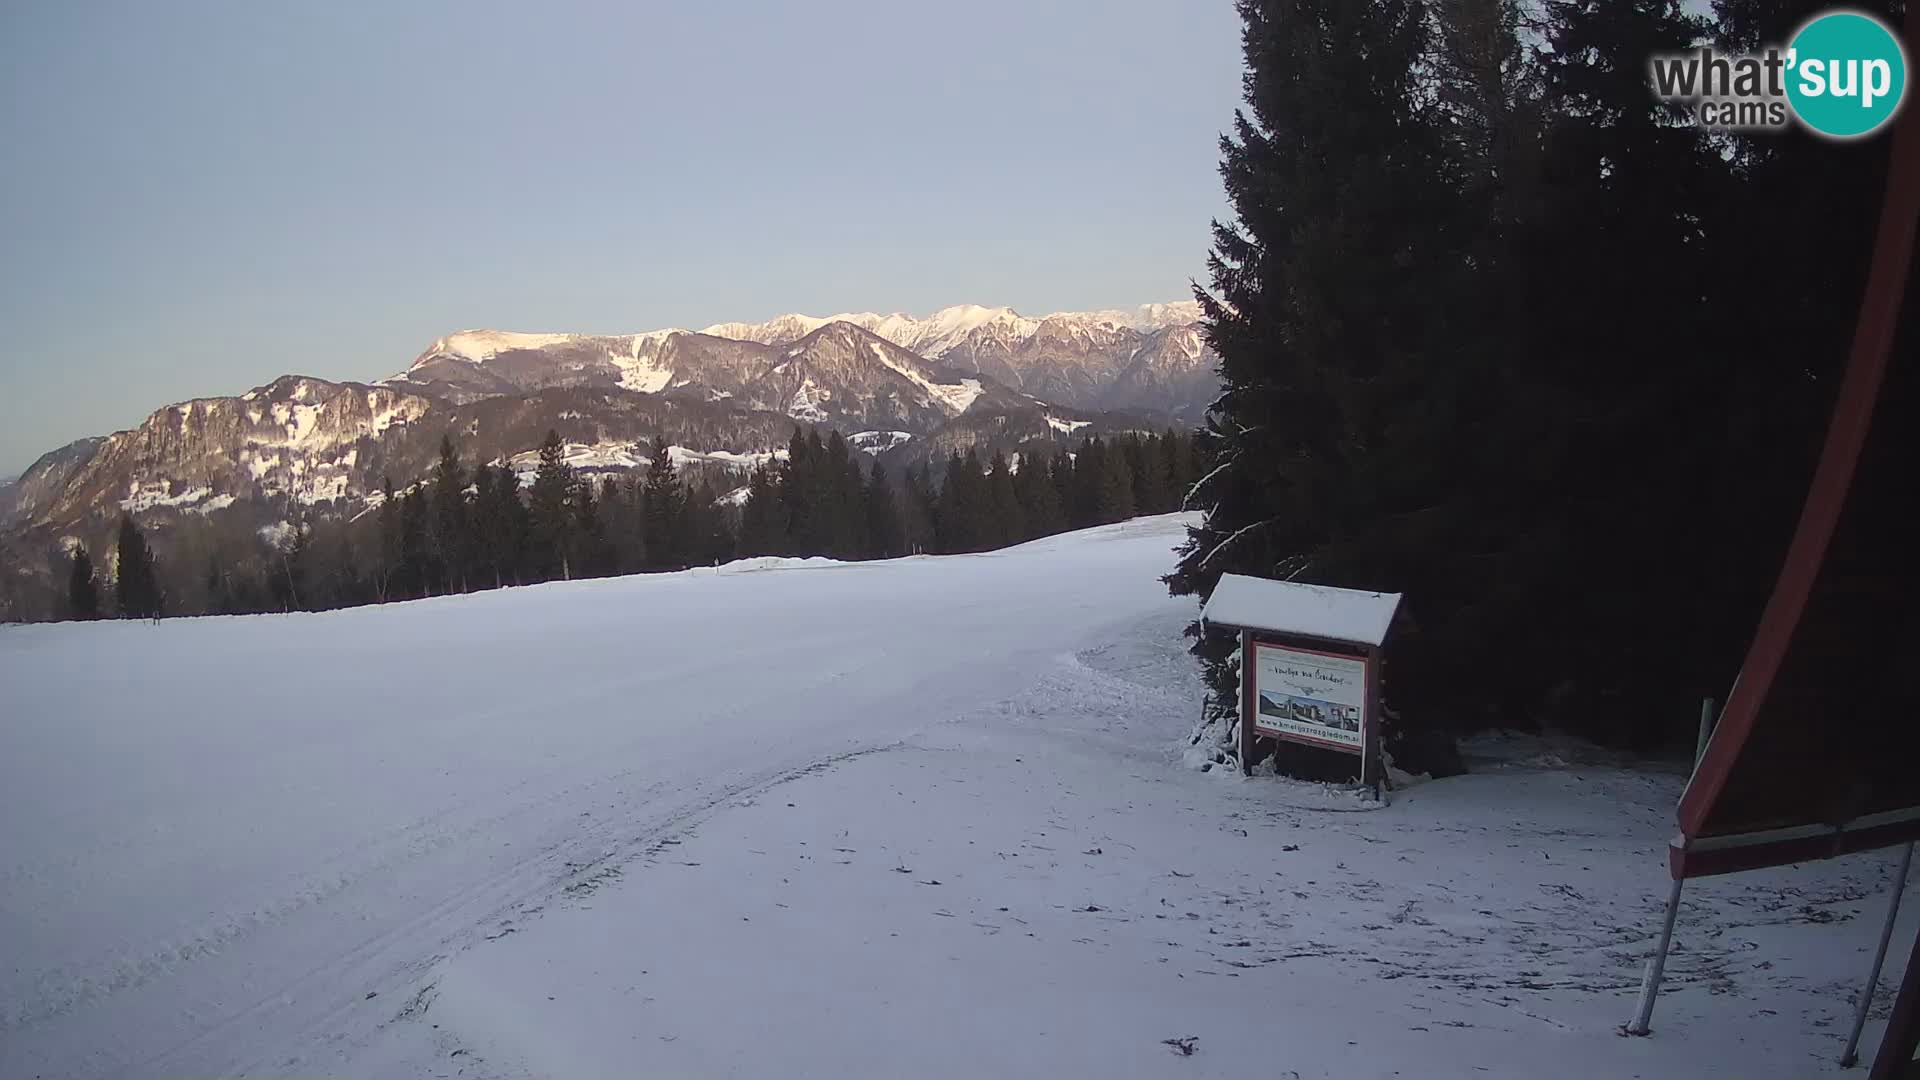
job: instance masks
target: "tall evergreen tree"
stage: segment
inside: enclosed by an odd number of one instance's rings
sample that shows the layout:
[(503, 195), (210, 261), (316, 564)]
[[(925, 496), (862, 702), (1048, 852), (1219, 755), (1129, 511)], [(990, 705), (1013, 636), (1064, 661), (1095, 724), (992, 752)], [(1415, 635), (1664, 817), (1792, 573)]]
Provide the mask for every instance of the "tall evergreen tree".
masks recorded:
[(1187, 492), (1198, 477), (1193, 460), (1193, 447), (1191, 435), (1168, 428), (1164, 434), (1160, 444), (1170, 491), (1168, 510), (1190, 509), (1185, 504)]
[[(1435, 232), (1448, 196), (1431, 132), (1421, 120), (1415, 79), (1427, 51), (1424, 10), (1415, 0), (1242, 0), (1245, 105), (1221, 143), (1221, 171), (1236, 221), (1215, 224), (1210, 290), (1195, 290), (1204, 312), (1203, 334), (1219, 358), (1224, 390), (1207, 428), (1210, 455), (1218, 463), (1195, 500), (1209, 512), (1188, 538), (1169, 584), (1177, 594), (1209, 594), (1223, 571), (1308, 579), (1341, 586), (1405, 586), (1351, 537), (1391, 516), (1377, 501), (1398, 492), (1368, 491), (1367, 459), (1394, 452), (1391, 404), (1413, 396), (1440, 300), (1427, 294), (1444, 253)], [(1195, 647), (1208, 669), (1215, 711), (1233, 712), (1238, 672), (1228, 664), (1231, 636), (1214, 631)]]
[(1027, 540), (1058, 533), (1066, 527), (1052, 473), (1054, 461), (1036, 450), (1023, 453), (1021, 468), (1013, 476), (1016, 497), (1020, 505), (1022, 528), (1020, 539)]
[(70, 562), (68, 586), (68, 608), (70, 617), (77, 620), (91, 620), (99, 617), (99, 593), (92, 561), (84, 544), (78, 544), (73, 550)]
[(1144, 438), (1137, 433), (1132, 433), (1126, 440), (1126, 455), (1133, 485), (1133, 501), (1136, 514), (1158, 514), (1168, 512), (1171, 508), (1170, 480), (1158, 434), (1150, 434)]
[(479, 587), (486, 588), (489, 580), (493, 589), (504, 585), (504, 566), (494, 542), (499, 499), (496, 487), (496, 472), (489, 463), (480, 462), (474, 470), (474, 493), (470, 508), (470, 548), (474, 573), (479, 580)]
[(370, 576), (373, 583), (376, 601), (385, 602), (393, 589), (404, 560), (403, 534), (401, 516), (401, 501), (397, 498), (391, 476), (382, 476), (382, 501), (375, 517), (377, 535), (373, 550), (373, 556)]
[(399, 523), (401, 551), (400, 568), (396, 576), (400, 590), (406, 595), (417, 597), (428, 595), (431, 568), (427, 537), (430, 509), (425, 490), (416, 483), (400, 499)]
[(473, 534), (467, 495), (467, 477), (450, 434), (443, 434), (438, 457), (430, 479), (430, 515), (428, 521), (427, 546), (438, 588), (447, 593), (466, 591)]
[(1071, 497), (1068, 504), (1069, 522), (1076, 530), (1104, 523), (1102, 492), (1108, 476), (1106, 443), (1097, 437), (1086, 436), (1073, 460)]
[(1100, 523), (1113, 523), (1129, 519), (1136, 514), (1134, 478), (1126, 443), (1117, 441), (1106, 446), (1101, 458), (1101, 466), (1096, 495), (1096, 520)]
[(763, 465), (755, 467), (749, 477), (747, 500), (742, 507), (739, 542), (741, 554), (748, 557), (781, 554), (786, 548), (786, 522), (776, 475)]
[(897, 494), (883, 466), (877, 461), (869, 474), (862, 498), (865, 521), (866, 547), (862, 557), (880, 559), (894, 558), (906, 552), (906, 538)]
[(1079, 527), (1077, 501), (1079, 488), (1076, 472), (1076, 455), (1070, 450), (1063, 448), (1055, 454), (1049, 472), (1049, 478), (1053, 484), (1061, 515), (1061, 530)]
[(987, 472), (983, 522), (980, 531), (981, 546), (987, 548), (999, 548), (1019, 542), (1025, 534), (1024, 512), (1015, 489), (1012, 468), (1004, 452), (996, 451), (993, 455)]
[(574, 524), (572, 498), (577, 486), (575, 471), (566, 461), (564, 447), (556, 431), (550, 430), (540, 448), (539, 463), (529, 497), (530, 528), (536, 575), (543, 580), (557, 573), (564, 579), (572, 579), (572, 567), (570, 561)]
[(575, 576), (589, 578), (609, 574), (610, 551), (592, 476), (578, 476), (569, 500), (571, 520), (568, 563)]
[(159, 618), (162, 612), (162, 598), (154, 556), (146, 544), (144, 535), (129, 514), (122, 514), (117, 537), (115, 595), (121, 617), (138, 619)]
[(644, 494), (645, 539), (649, 565), (656, 569), (669, 570), (683, 567), (689, 555), (684, 517), (685, 497), (672, 457), (668, 441), (664, 436), (656, 439), (653, 454), (646, 472)]
[(922, 462), (919, 466), (909, 467), (906, 473), (902, 503), (903, 521), (907, 552), (916, 554), (937, 550), (936, 524), (938, 493), (932, 481), (930, 463)]
[(820, 505), (817, 478), (817, 438), (809, 440), (806, 433), (796, 426), (788, 446), (788, 457), (781, 470), (781, 489), (787, 517), (785, 532), (787, 543), (786, 554), (812, 555), (821, 553), (817, 546), (820, 532), (820, 521), (823, 511)]

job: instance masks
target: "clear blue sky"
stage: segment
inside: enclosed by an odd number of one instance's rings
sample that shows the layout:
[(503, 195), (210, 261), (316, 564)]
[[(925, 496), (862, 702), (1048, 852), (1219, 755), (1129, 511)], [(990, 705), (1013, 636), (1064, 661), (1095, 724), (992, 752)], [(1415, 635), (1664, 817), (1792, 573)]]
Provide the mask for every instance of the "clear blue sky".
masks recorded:
[(1203, 266), (1209, 218), (1223, 213), (1215, 150), (1239, 94), (1238, 25), (1228, 0), (735, 0), (727, 3), (174, 3), (15, 3), (0, 8), (0, 476), (67, 440), (133, 426), (154, 408), (188, 397), (241, 392), (285, 372), (370, 381), (401, 369), (436, 336), (466, 326), (613, 332), (851, 309), (926, 311), (952, 303), (1007, 304), (1032, 313), (1180, 298)]

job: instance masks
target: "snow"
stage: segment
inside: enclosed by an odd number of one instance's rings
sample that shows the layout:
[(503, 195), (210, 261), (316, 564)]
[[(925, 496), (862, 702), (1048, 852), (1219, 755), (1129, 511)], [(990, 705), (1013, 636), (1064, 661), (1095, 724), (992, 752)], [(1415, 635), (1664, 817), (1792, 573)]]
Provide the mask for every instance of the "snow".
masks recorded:
[(937, 358), (967, 342), (976, 333), (996, 334), (1009, 341), (1030, 338), (1046, 320), (1081, 329), (1104, 326), (1147, 332), (1167, 326), (1192, 322), (1200, 317), (1199, 305), (1191, 300), (1171, 303), (1143, 305), (1135, 309), (1056, 313), (1039, 319), (1023, 316), (1011, 308), (964, 304), (946, 307), (924, 318), (905, 314), (845, 313), (824, 317), (788, 313), (763, 323), (728, 322), (707, 327), (702, 334), (772, 344), (787, 344), (833, 322), (850, 322), (892, 343), (929, 358)]
[(119, 508), (127, 512), (137, 514), (158, 508), (187, 508), (210, 498), (213, 493), (209, 487), (193, 487), (176, 494), (170, 494), (168, 481), (130, 484), (129, 497), (118, 501)]
[(978, 379), (963, 379), (954, 384), (936, 383), (926, 377), (910, 359), (904, 362), (880, 343), (873, 343), (870, 347), (876, 360), (921, 387), (930, 399), (952, 415), (963, 413), (984, 391)]
[(675, 445), (669, 447), (669, 457), (677, 467), (693, 464), (717, 464), (739, 469), (750, 469), (785, 456), (785, 450), (771, 451), (738, 452), (725, 450), (707, 451), (697, 451)]
[(1062, 312), (1045, 317), (1050, 320), (1057, 320), (1084, 325), (1105, 324), (1147, 332), (1170, 326), (1189, 324), (1197, 321), (1204, 315), (1197, 301), (1186, 300), (1167, 303), (1149, 303), (1130, 310), (1114, 309), (1089, 312)]
[(831, 390), (817, 386), (811, 378), (806, 378), (790, 400), (786, 413), (793, 418), (809, 422), (824, 422), (828, 416), (821, 407), (821, 403), (830, 400), (832, 395)]
[(1218, 625), (1374, 645), (1382, 644), (1401, 599), (1401, 595), (1224, 574), (1202, 611), (1204, 620)]
[(1690, 884), (1653, 1038), (1621, 1038), (1667, 886), (1663, 846), (1684, 772), (1515, 739), (1469, 745), (1477, 773), (1417, 785), (1371, 813), (1326, 787), (1179, 768), (1201, 691), (1180, 632), (1193, 610), (1158, 583), (1190, 518), (1167, 516), (1069, 534), (994, 553), (870, 563), (760, 559), (686, 573), (547, 585), (333, 613), (17, 627), (0, 638), (0, 943), (0, 1075), (697, 1076), (1553, 1076), (1778, 1077), (1830, 1074), (1886, 900), (1887, 853)]
[(1090, 425), (1091, 421), (1075, 421), (1059, 419), (1049, 414), (1045, 418), (1048, 425), (1056, 431), (1065, 434), (1071, 434), (1078, 429)]
[(847, 438), (848, 443), (856, 449), (877, 456), (913, 440), (914, 436), (911, 432), (895, 430), (870, 430), (855, 433)]
[(443, 358), (476, 364), (486, 361), (501, 352), (525, 349), (539, 349), (572, 341), (577, 335), (561, 333), (529, 333), (477, 329), (460, 331), (437, 340), (412, 365), (417, 368), (434, 359)]

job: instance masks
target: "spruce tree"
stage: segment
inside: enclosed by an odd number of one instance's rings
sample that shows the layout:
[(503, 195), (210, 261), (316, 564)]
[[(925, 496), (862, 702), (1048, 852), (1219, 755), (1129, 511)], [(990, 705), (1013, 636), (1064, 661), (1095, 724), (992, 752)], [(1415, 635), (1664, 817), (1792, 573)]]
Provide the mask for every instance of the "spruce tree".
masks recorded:
[(571, 579), (572, 569), (569, 559), (573, 538), (573, 516), (571, 502), (577, 483), (574, 469), (565, 461), (564, 446), (555, 430), (550, 430), (540, 448), (539, 464), (530, 492), (529, 505), (532, 540), (536, 553), (536, 573), (543, 581), (557, 572), (564, 579)]
[(427, 543), (428, 522), (430, 510), (424, 489), (416, 483), (401, 497), (399, 514), (401, 550), (400, 569), (397, 575), (399, 590), (407, 595), (418, 597), (428, 595), (430, 576), (430, 559)]
[(491, 587), (498, 588), (503, 585), (504, 570), (499, 550), (494, 541), (497, 526), (496, 520), (499, 510), (496, 486), (496, 473), (489, 463), (483, 462), (476, 466), (474, 473), (474, 494), (470, 509), (471, 545), (472, 561), (475, 574), (479, 576), (482, 588), (488, 587), (484, 583), (491, 578)]
[(982, 472), (977, 450), (970, 447), (964, 455), (956, 451), (950, 457), (939, 498), (936, 522), (938, 549), (944, 553), (965, 553), (983, 550), (986, 545), (990, 501), (985, 477)]
[(569, 498), (571, 524), (568, 562), (574, 576), (586, 578), (603, 576), (608, 573), (609, 551), (593, 477), (579, 475)]
[(1079, 527), (1076, 510), (1078, 483), (1076, 475), (1076, 458), (1072, 451), (1062, 448), (1054, 456), (1049, 472), (1049, 478), (1054, 486), (1056, 501), (1060, 509), (1060, 531)]
[(635, 513), (630, 490), (617, 475), (607, 475), (601, 482), (598, 500), (600, 521), (604, 534), (604, 573), (623, 574), (644, 569), (640, 557), (643, 547), (639, 514)]
[(1048, 456), (1031, 448), (1022, 454), (1021, 467), (1012, 477), (1016, 497), (1019, 504), (1022, 527), (1019, 540), (1029, 540), (1057, 533), (1065, 527), (1052, 475), (1052, 463)]
[(1133, 481), (1133, 500), (1136, 514), (1158, 514), (1168, 512), (1171, 508), (1170, 480), (1159, 436), (1154, 434), (1143, 437), (1136, 433), (1129, 435), (1126, 444), (1127, 458)]
[(1071, 499), (1068, 504), (1070, 523), (1075, 530), (1104, 523), (1102, 493), (1108, 474), (1106, 462), (1107, 447), (1104, 441), (1092, 436), (1086, 436), (1073, 460)]
[(862, 498), (865, 521), (866, 548), (862, 553), (864, 558), (883, 559), (893, 558), (905, 553), (906, 540), (897, 495), (883, 465), (876, 461), (869, 474)]
[(655, 447), (645, 476), (644, 495), (645, 540), (649, 565), (658, 571), (683, 568), (689, 555), (684, 517), (685, 498), (672, 457), (668, 440), (661, 435), (655, 439)]
[(1185, 498), (1189, 489), (1197, 478), (1194, 468), (1191, 436), (1168, 427), (1162, 437), (1160, 446), (1169, 487), (1169, 499), (1168, 510), (1186, 510)]
[(130, 515), (122, 514), (117, 540), (115, 593), (117, 606), (122, 617), (141, 619), (160, 617), (162, 605), (155, 560), (145, 541), (145, 537)]
[(782, 467), (781, 486), (787, 520), (785, 530), (787, 544), (784, 553), (803, 556), (821, 554), (817, 544), (821, 512), (817, 480), (817, 467), (814, 449), (818, 439), (809, 441), (802, 429), (796, 427), (789, 442), (787, 459)]
[(467, 478), (450, 434), (443, 434), (438, 457), (430, 479), (430, 514), (428, 522), (428, 550), (441, 590), (448, 593), (466, 591), (470, 548), (473, 534), (466, 491)]
[(383, 500), (376, 515), (377, 536), (376, 540), (373, 578), (376, 598), (380, 602), (386, 601), (400, 575), (404, 558), (403, 533), (401, 515), (401, 502), (397, 496), (390, 476), (382, 476)]
[(1101, 458), (1102, 462), (1096, 497), (1098, 523), (1113, 523), (1127, 520), (1135, 516), (1136, 510), (1134, 477), (1125, 442), (1117, 441), (1107, 446)]
[[(1425, 10), (1412, 0), (1242, 0), (1245, 106), (1220, 144), (1222, 173), (1235, 221), (1215, 224), (1210, 290), (1198, 289), (1205, 338), (1218, 357), (1224, 389), (1207, 425), (1208, 454), (1219, 464), (1194, 497), (1208, 515), (1191, 532), (1168, 583), (1176, 594), (1208, 595), (1223, 571), (1372, 588), (1405, 586), (1373, 545), (1342, 542), (1386, 520), (1376, 500), (1401, 495), (1399, 485), (1373, 490), (1366, 458), (1394, 452), (1394, 403), (1418, 399), (1423, 353), (1437, 328), (1436, 265), (1445, 256), (1434, 232), (1448, 196), (1414, 83), (1427, 50)], [(1218, 630), (1198, 637), (1196, 651), (1206, 665), (1215, 713), (1235, 711), (1237, 673), (1228, 663), (1232, 635)]]
[(1015, 489), (1012, 468), (1004, 452), (996, 451), (991, 460), (986, 481), (985, 516), (982, 531), (982, 546), (989, 549), (1001, 548), (1018, 542), (1025, 538), (1024, 512)]
[(73, 550), (70, 562), (68, 589), (68, 606), (70, 618), (78, 620), (91, 620), (99, 617), (99, 596), (93, 563), (84, 544), (78, 544)]
[(930, 463), (923, 462), (907, 469), (902, 502), (902, 515), (907, 553), (917, 554), (937, 550), (935, 523), (937, 516), (938, 493), (932, 481)]
[(774, 474), (763, 464), (754, 468), (749, 478), (747, 499), (741, 513), (739, 544), (741, 555), (749, 557), (781, 554), (786, 548), (785, 531), (785, 514)]

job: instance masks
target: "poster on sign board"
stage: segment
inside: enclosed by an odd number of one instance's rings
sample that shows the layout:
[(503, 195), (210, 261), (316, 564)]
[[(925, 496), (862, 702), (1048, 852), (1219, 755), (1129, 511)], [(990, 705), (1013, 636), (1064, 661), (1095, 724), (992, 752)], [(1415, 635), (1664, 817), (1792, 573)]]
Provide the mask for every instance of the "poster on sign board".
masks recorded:
[(1364, 726), (1367, 685), (1366, 662), (1363, 658), (1264, 643), (1254, 642), (1255, 707), (1254, 730), (1268, 736), (1358, 753), (1364, 753)]

